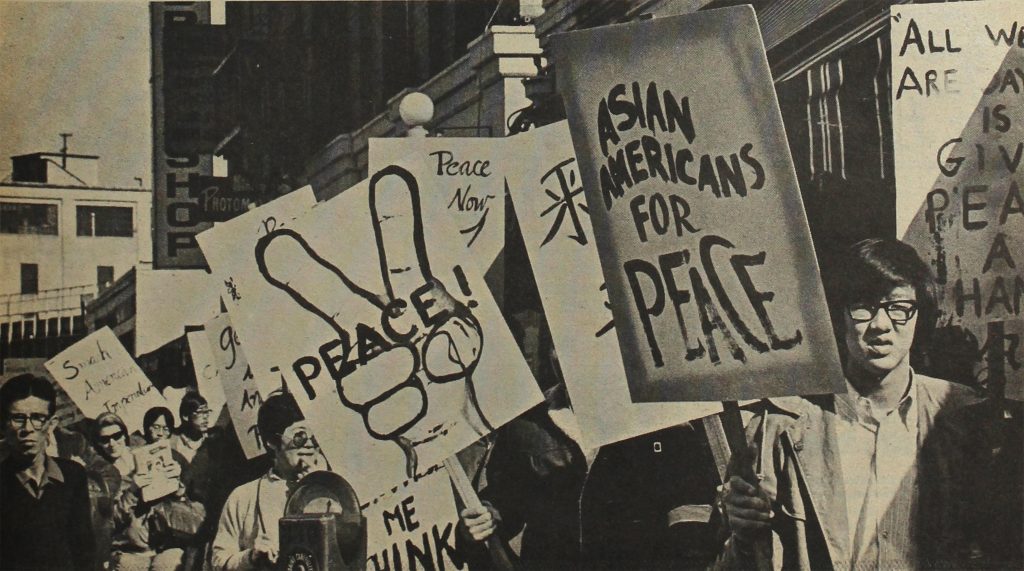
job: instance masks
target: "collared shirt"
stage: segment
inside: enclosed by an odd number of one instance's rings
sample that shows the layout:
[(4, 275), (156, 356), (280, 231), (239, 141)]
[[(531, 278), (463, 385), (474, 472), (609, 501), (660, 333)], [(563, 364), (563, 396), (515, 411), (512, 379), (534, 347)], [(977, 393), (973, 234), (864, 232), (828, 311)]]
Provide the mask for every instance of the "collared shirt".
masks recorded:
[(37, 481), (26, 469), (15, 474), (16, 479), (20, 482), (31, 496), (36, 499), (41, 499), (47, 485), (53, 482), (64, 483), (64, 475), (57, 463), (47, 454), (44, 458), (44, 466)]
[(195, 441), (183, 434), (179, 433), (172, 436), (171, 444), (173, 449), (181, 455), (185, 459), (186, 463), (191, 463), (199, 448), (206, 439), (205, 435), (200, 440)]
[(271, 471), (260, 478), (238, 487), (230, 494), (223, 508), (212, 547), (212, 560), (214, 569), (229, 571), (252, 569), (249, 554), (259, 538), (277, 548), (279, 541), (279, 521), (283, 516), (289, 492), (289, 483)]
[(919, 431), (915, 381), (912, 371), (906, 392), (893, 410), (885, 411), (876, 410), (869, 399), (861, 396), (849, 384), (846, 398), (836, 398), (838, 415), (837, 434), (844, 481), (852, 569), (871, 569), (913, 568), (916, 560), (916, 549), (914, 529), (917, 498), (916, 491)]

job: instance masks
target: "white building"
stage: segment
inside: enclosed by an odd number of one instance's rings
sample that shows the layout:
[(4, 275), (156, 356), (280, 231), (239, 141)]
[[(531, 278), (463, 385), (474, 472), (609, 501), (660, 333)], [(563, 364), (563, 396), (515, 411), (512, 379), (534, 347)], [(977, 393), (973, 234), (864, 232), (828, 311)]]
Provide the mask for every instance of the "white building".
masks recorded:
[(70, 335), (68, 327), (81, 322), (82, 307), (101, 289), (135, 266), (148, 266), (152, 257), (151, 226), (151, 189), (106, 187), (99, 184), (99, 157), (54, 153), (36, 153), (12, 157), (13, 173), (0, 184), (0, 338), (4, 342)]

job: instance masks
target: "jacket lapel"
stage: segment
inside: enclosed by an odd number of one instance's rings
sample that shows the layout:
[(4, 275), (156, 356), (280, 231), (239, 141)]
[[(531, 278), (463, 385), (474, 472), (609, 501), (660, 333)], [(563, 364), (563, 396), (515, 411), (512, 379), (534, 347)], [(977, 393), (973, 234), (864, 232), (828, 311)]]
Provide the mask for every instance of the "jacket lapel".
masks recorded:
[(834, 410), (826, 410), (815, 404), (808, 402), (803, 413), (785, 433), (796, 459), (796, 471), (801, 482), (804, 487), (822, 531), (834, 569), (845, 568), (850, 560), (849, 536), (843, 474), (840, 459), (836, 429), (836, 416)]

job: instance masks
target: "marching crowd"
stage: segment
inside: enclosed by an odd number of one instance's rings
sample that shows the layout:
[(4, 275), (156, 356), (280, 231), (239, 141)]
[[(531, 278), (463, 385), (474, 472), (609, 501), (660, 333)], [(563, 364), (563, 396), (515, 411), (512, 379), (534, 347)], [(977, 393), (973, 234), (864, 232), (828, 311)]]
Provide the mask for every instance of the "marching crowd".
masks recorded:
[[(985, 396), (964, 385), (927, 376), (917, 356), (933, 329), (937, 312), (928, 269), (911, 247), (894, 240), (868, 240), (852, 246), (837, 278), (825, 282), (848, 391), (835, 395), (762, 399), (743, 408), (749, 449), (735, 450), (722, 478), (698, 421), (592, 450), (583, 447), (553, 349), (541, 368), (546, 402), (501, 428), (488, 441), (478, 479), (483, 508), (461, 508), (458, 563), (477, 570), (489, 566), (486, 539), (516, 544), (516, 566), (523, 569), (661, 568), (816, 569), (1023, 568), (1024, 506), (1020, 404), (1003, 400), (994, 385)], [(143, 432), (132, 434), (118, 415), (102, 414), (78, 431), (55, 425), (56, 389), (44, 378), (26, 374), (9, 379), (0, 389), (0, 459), (0, 569), (150, 570), (177, 569), (274, 569), (278, 564), (278, 527), (289, 493), (304, 475), (329, 467), (294, 398), (284, 391), (269, 395), (259, 407), (257, 427), (269, 454), (248, 461), (233, 432), (199, 394), (190, 391), (180, 403), (178, 427), (170, 409), (154, 408), (145, 413)], [(140, 472), (132, 450), (165, 441), (175, 461), (157, 468), (165, 479), (179, 482), (177, 490), (152, 499), (143, 492), (153, 474)]]

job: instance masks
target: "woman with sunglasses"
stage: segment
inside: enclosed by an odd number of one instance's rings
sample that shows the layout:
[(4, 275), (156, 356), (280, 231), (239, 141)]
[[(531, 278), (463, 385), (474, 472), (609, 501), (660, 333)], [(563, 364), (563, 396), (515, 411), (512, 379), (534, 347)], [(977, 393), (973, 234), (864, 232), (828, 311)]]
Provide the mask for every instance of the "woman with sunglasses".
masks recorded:
[(103, 413), (95, 419), (93, 438), (93, 443), (99, 454), (116, 468), (123, 478), (128, 478), (134, 470), (134, 460), (129, 448), (129, 433), (125, 424), (119, 416), (113, 413)]

